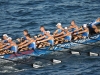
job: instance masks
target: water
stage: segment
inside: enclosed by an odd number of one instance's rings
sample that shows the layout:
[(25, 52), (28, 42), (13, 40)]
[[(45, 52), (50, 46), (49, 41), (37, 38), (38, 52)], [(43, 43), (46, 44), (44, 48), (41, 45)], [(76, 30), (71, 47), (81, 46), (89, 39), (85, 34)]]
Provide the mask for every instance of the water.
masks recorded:
[[(70, 24), (71, 20), (75, 20), (77, 25), (80, 26), (85, 23), (88, 23), (94, 20), (98, 17), (100, 17), (100, 0), (0, 0), (0, 36), (2, 36), (2, 34), (6, 33), (14, 39), (23, 36), (22, 32), (24, 29), (28, 29), (30, 34), (33, 36), (34, 35), (39, 33), (40, 32), (39, 27), (42, 25), (44, 25), (46, 29), (51, 31), (52, 33), (56, 28), (56, 24), (59, 22), (61, 22), (63, 26), (63, 27), (71, 25)], [(60, 53), (60, 52), (55, 56), (59, 59), (64, 61), (60, 64), (48, 66), (47, 65), (51, 62), (46, 60), (42, 60), (39, 62), (47, 62), (44, 64), (46, 64), (44, 68), (36, 69), (32, 68), (29, 64), (29, 66), (24, 64), (23, 65), (21, 64), (10, 62), (4, 60), (0, 60), (2, 61), (0, 64), (0, 75), (6, 74), (9, 75), (62, 75), (99, 75), (100, 73), (100, 66), (99, 61), (100, 63), (100, 58), (98, 57), (79, 56), (69, 55), (64, 54), (66, 53)], [(94, 50), (99, 50), (99, 48), (95, 47)], [(51, 57), (51, 55), (47, 56), (50, 57)]]

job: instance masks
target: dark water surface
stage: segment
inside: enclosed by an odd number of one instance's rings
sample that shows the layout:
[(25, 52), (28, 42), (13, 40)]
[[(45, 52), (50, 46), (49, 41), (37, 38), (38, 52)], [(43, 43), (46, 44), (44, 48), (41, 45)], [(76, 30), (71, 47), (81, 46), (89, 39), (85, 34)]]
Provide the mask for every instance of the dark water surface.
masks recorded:
[[(0, 0), (0, 36), (2, 36), (2, 34), (6, 33), (14, 39), (23, 36), (22, 32), (24, 29), (28, 29), (30, 34), (34, 35), (39, 33), (40, 32), (39, 29), (40, 25), (44, 25), (46, 29), (51, 31), (53, 32), (56, 28), (55, 24), (56, 25), (59, 22), (61, 22), (63, 26), (63, 27), (71, 25), (70, 24), (71, 20), (75, 20), (78, 26), (80, 26), (85, 23), (88, 23), (94, 20), (98, 17), (100, 17), (100, 0)], [(47, 66), (50, 62), (46, 60), (41, 60), (40, 63), (43, 62), (45, 62), (45, 66), (44, 68), (36, 69), (32, 68), (31, 66), (13, 63), (14, 62), (9, 62), (4, 60), (0, 60), (1, 61), (0, 66), (0, 75), (5, 75), (3, 74), (12, 75), (100, 75), (100, 57), (96, 57), (80, 56), (68, 55), (65, 53), (59, 52), (54, 56), (61, 60), (63, 60), (64, 61), (60, 64), (55, 65)], [(99, 50), (100, 48), (95, 47), (94, 49)], [(28, 62), (28, 63), (32, 63), (32, 61)], [(51, 55), (47, 56), (50, 57), (51, 57)], [(31, 58), (30, 59), (31, 61)]]

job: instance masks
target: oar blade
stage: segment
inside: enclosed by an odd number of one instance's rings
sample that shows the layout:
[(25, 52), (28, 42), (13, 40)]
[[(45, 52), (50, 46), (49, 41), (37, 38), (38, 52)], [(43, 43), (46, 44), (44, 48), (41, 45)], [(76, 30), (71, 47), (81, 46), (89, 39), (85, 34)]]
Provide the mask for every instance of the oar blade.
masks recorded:
[(41, 65), (33, 64), (33, 68), (37, 68), (35, 69), (40, 68), (43, 67)]
[(99, 56), (99, 54), (98, 53), (90, 52), (90, 56)]
[(61, 60), (53, 59), (51, 59), (51, 63), (52, 62), (56, 64), (58, 64), (62, 62)]
[(76, 51), (71, 51), (71, 54), (78, 55), (80, 55), (80, 52)]

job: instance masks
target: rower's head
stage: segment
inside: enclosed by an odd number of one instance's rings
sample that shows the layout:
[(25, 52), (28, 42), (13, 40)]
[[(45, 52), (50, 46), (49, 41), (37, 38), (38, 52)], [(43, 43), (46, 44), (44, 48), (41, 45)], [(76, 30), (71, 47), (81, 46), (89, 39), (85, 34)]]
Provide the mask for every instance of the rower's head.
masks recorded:
[(50, 31), (46, 31), (46, 35), (50, 35)]
[(71, 22), (72, 27), (73, 26), (75, 25), (75, 21), (73, 19)]
[(45, 31), (45, 27), (44, 26), (40, 26), (40, 31), (43, 32)]
[(57, 25), (57, 28), (62, 28), (62, 27), (61, 23), (57, 23), (56, 27)]
[(64, 29), (66, 33), (68, 31), (68, 27), (66, 27)]
[(30, 34), (27, 34), (26, 37), (26, 39), (30, 39), (31, 38)]
[(7, 42), (9, 42), (13, 41), (12, 40), (11, 36), (10, 38), (9, 36), (7, 40), (9, 41)]
[(87, 28), (87, 24), (83, 24), (83, 28)]
[(98, 17), (96, 21), (99, 22), (100, 22), (100, 17)]
[(3, 39), (6, 40), (8, 39), (8, 35), (7, 34), (3, 34)]
[(0, 37), (0, 44), (2, 40)]
[(25, 29), (23, 32), (24, 35), (27, 35), (28, 34), (28, 30)]

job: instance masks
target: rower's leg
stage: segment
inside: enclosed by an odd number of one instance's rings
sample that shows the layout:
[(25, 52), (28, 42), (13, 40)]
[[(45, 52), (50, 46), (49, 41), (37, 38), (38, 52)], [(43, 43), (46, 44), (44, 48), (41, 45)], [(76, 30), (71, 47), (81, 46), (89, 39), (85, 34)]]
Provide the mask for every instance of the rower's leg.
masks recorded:
[(59, 38), (59, 43), (63, 43), (64, 42), (64, 38)]
[(74, 36), (74, 40), (77, 40), (78, 39), (77, 35), (75, 38)]
[(37, 48), (42, 48), (44, 46), (43, 43), (39, 43), (37, 46)]
[(55, 38), (54, 41), (55, 44), (58, 44), (58, 38)]
[(68, 42), (68, 40), (64, 40), (64, 42)]

